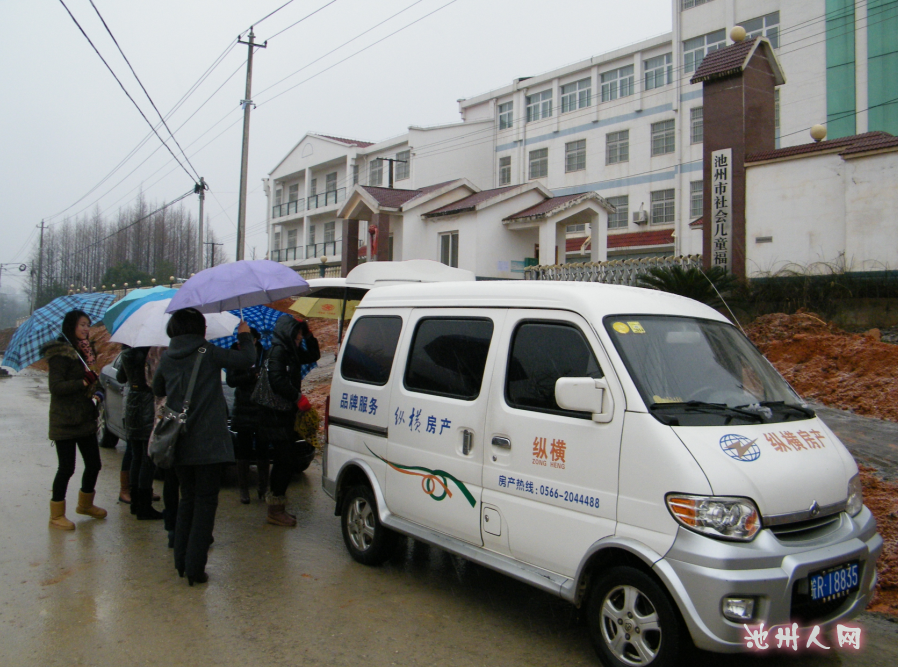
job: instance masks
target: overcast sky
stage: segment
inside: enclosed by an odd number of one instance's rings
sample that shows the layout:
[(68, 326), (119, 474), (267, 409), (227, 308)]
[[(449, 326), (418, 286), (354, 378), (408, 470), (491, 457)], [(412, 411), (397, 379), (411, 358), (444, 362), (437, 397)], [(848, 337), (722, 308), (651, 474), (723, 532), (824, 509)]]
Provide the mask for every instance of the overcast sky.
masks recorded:
[[(509, 84), (513, 78), (533, 75), (670, 31), (671, 0), (560, 0), (551, 3), (518, 0), (295, 0), (266, 20), (257, 22), (288, 0), (92, 0), (160, 111), (166, 116), (215, 61), (225, 54), (208, 78), (167, 121), (195, 169), (211, 186), (205, 210), (232, 259), (235, 253), (242, 119), (247, 46), (235, 45), (237, 36), (256, 22), (256, 40), (270, 43), (254, 55), (252, 120), (249, 157), (246, 255), (265, 252), (265, 203), (261, 180), (308, 131), (375, 141), (404, 133), (409, 125), (434, 125), (459, 121), (457, 101)], [(98, 208), (111, 219), (121, 207), (130, 206), (141, 188), (151, 203), (163, 204), (193, 189), (193, 182), (154, 135), (99, 187), (95, 187), (144, 140), (151, 131), (58, 0), (0, 1), (0, 20), (6, 31), (0, 46), (7, 100), (0, 111), (4, 136), (0, 263), (27, 261), (41, 218), (53, 224)], [(151, 122), (159, 119), (115, 47), (89, 0), (63, 0)], [(397, 13), (393, 18), (330, 55), (324, 54)], [(3, 287), (25, 283), (4, 271)], [(197, 198), (191, 195), (183, 204), (197, 210)], [(339, 64), (335, 63), (384, 38), (379, 43)], [(320, 8), (318, 12), (291, 28), (287, 27)]]

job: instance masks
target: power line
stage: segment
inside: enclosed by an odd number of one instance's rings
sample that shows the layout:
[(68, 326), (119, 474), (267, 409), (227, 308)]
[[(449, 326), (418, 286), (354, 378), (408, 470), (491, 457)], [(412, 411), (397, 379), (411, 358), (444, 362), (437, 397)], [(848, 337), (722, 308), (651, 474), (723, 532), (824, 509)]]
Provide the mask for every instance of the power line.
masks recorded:
[(410, 9), (424, 0), (417, 0), (398, 12), (371, 27), (316, 59), (308, 63), (299, 69), (257, 93), (258, 96), (299, 73), (319, 61), (368, 33), (399, 15)]
[(194, 178), (179, 160), (171, 149), (158, 133), (139, 106), (121, 82), (106, 60), (102, 56), (97, 48), (65, 4), (64, 0), (59, 0), (73, 21), (115, 79), (123, 91), (156, 135), (169, 151), (172, 156), (182, 168), (191, 180), (195, 182)]
[(329, 0), (331, 1), (322, 6), (295, 22), (266, 39), (265, 42), (269, 41), (283, 33), (321, 11), (327, 7), (335, 3), (338, 0)]
[(270, 102), (293, 89), (317, 77), (344, 62), (367, 50), (419, 22), (455, 3), (458, 0), (450, 0), (449, 2), (402, 27), (369, 45), (335, 63), (302, 81), (264, 101), (257, 105), (261, 106)]
[(259, 20), (253, 23), (250, 27), (243, 31), (240, 35), (241, 37), (247, 33), (252, 27), (260, 24), (292, 3), (295, 0), (288, 0), (288, 1)]
[(197, 181), (200, 178), (198, 173), (186, 155), (154, 102), (128, 59), (108, 25), (96, 6), (93, 0), (89, 0), (97, 15), (125, 61), (136, 80), (159, 117), (162, 124), (166, 129), (174, 142), (182, 153), (188, 165), (193, 169)]

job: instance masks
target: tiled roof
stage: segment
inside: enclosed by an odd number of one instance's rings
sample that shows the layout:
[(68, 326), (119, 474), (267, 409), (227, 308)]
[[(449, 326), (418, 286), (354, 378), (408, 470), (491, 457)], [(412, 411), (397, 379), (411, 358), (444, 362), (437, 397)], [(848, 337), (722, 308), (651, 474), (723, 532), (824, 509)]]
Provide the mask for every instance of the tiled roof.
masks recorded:
[(746, 155), (745, 163), (780, 159), (809, 154), (838, 151), (840, 155), (865, 152), (882, 148), (888, 148), (898, 145), (898, 138), (885, 132), (875, 131), (847, 137), (804, 144)]
[(592, 193), (577, 193), (579, 194), (568, 195), (550, 198), (510, 216), (503, 219), (506, 220), (512, 220), (535, 217), (543, 217), (557, 208), (581, 198), (586, 198)]
[(379, 206), (387, 208), (400, 208), (403, 204), (412, 199), (420, 194), (420, 190), (393, 189), (384, 187), (368, 186), (361, 187), (372, 196), (377, 202)]
[(674, 240), (673, 234), (673, 230), (648, 230), (650, 231), (618, 234), (608, 234), (607, 249), (640, 246), (653, 246), (673, 244)]
[(689, 223), (689, 227), (695, 229), (704, 227), (703, 226), (703, 219), (704, 218), (700, 217), (695, 220)]
[(373, 142), (368, 142), (332, 136), (328, 135), (318, 134), (317, 136), (330, 139), (347, 145), (364, 148), (373, 145)]
[(460, 200), (446, 205), (428, 213), (423, 217), (435, 217), (454, 214), (466, 211), (472, 210), (479, 204), (520, 186), (507, 186), (505, 187), (486, 190), (470, 195)]
[(706, 55), (691, 79), (690, 83), (699, 83), (704, 81), (729, 75), (741, 71), (749, 54), (752, 50), (758, 38), (754, 37), (715, 51)]
[(898, 148), (898, 137), (889, 135), (890, 136), (879, 136), (859, 141), (839, 153), (842, 156), (851, 155), (886, 149), (894, 149)]
[(387, 208), (399, 208), (413, 199), (428, 194), (454, 182), (459, 179), (440, 183), (413, 190), (380, 187), (374, 186), (362, 186), (377, 202), (379, 206)]

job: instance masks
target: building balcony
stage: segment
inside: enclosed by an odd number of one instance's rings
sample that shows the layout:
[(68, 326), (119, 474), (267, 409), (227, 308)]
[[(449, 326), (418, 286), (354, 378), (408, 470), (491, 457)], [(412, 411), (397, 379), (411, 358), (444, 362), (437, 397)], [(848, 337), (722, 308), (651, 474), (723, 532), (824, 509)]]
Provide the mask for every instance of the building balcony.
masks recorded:
[(324, 257), (332, 258), (342, 256), (342, 239), (338, 240), (321, 243), (282, 249), (278, 250), (272, 250), (270, 254), (270, 259), (277, 262), (291, 262)]
[(306, 199), (301, 199), (273, 206), (272, 209), (272, 219), (294, 215), (309, 210), (323, 209), (324, 207), (335, 206), (343, 202), (346, 196), (346, 188), (342, 188), (311, 196)]

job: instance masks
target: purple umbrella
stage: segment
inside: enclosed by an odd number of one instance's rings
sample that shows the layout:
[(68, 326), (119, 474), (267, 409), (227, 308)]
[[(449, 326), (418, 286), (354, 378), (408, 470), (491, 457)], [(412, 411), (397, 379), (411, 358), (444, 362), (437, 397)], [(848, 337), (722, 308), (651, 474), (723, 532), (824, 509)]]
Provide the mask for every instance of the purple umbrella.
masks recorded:
[(308, 283), (290, 268), (270, 260), (241, 260), (203, 270), (187, 280), (174, 296), (166, 311), (170, 313), (183, 308), (192, 307), (204, 313), (216, 313), (270, 303), (280, 299), (299, 295), (309, 290)]

